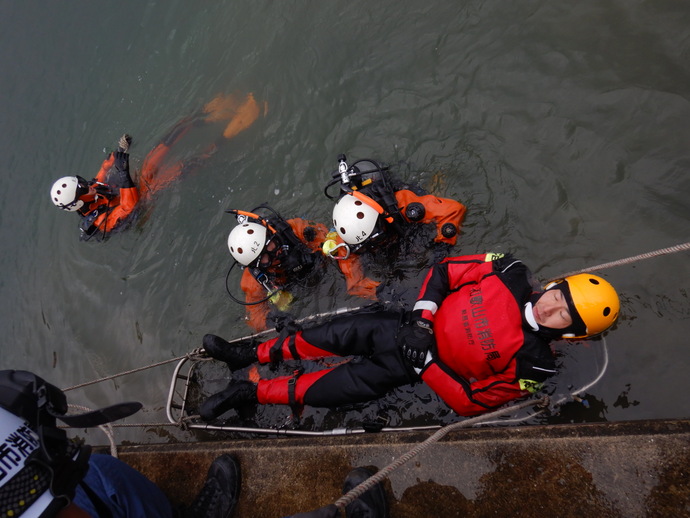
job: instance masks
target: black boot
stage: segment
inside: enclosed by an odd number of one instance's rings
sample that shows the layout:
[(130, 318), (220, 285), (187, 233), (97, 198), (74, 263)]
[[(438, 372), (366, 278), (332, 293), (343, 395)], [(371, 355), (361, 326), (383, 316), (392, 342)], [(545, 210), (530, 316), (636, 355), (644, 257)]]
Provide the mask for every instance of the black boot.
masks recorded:
[[(381, 484), (379, 483), (364, 493), (350, 504), (346, 506), (346, 516), (349, 518), (388, 518), (388, 511), (385, 493)], [(343, 494), (345, 494), (373, 475), (370, 471), (364, 468), (355, 468), (348, 474), (343, 487)]]
[(203, 348), (210, 357), (227, 363), (231, 370), (235, 370), (240, 369), (258, 361), (257, 352), (257, 348), (252, 341), (248, 342), (244, 341), (232, 344), (221, 338), (212, 334), (206, 334), (203, 339)]
[(206, 482), (190, 507), (183, 508), (180, 513), (183, 518), (231, 518), (239, 498), (241, 479), (241, 470), (238, 462), (231, 454), (223, 454), (214, 460), (209, 469)]
[(199, 413), (202, 420), (207, 421), (211, 421), (229, 410), (240, 406), (257, 403), (257, 385), (248, 381), (231, 381), (224, 390), (213, 395), (206, 399), (201, 405), (199, 409)]

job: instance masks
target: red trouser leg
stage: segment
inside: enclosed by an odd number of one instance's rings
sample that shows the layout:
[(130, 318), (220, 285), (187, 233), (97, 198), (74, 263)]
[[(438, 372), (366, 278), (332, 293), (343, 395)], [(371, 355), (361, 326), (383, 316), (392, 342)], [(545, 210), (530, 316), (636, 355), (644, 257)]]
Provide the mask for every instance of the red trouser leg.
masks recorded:
[[(315, 346), (306, 341), (303, 337), (300, 330), (296, 334), (287, 336), (284, 339), (280, 336), (258, 345), (257, 350), (258, 359), (260, 363), (269, 363), (271, 360), (271, 349), (281, 340), (283, 341), (279, 346), (280, 353), (279, 357), (287, 360), (292, 359), (296, 360), (303, 359), (316, 359), (337, 356), (337, 354)], [(292, 340), (294, 345), (293, 349), (297, 352), (296, 357), (291, 350), (290, 343)]]
[[(335, 367), (295, 377), (283, 377), (270, 380), (260, 380), (258, 387), (258, 398), (260, 403), (290, 404), (290, 380), (294, 380), (294, 402), (315, 407), (331, 407), (368, 401), (378, 398), (394, 388), (418, 380), (407, 367), (396, 343), (396, 336), (399, 325), (399, 314), (381, 312), (337, 318), (323, 325), (287, 337), (281, 342), (276, 338), (258, 346), (259, 362), (266, 363), (271, 360), (270, 350), (277, 343), (283, 359), (301, 358), (306, 359), (351, 355), (357, 357)], [(294, 343), (291, 347), (288, 342), (294, 335)]]
[(304, 396), (307, 390), (318, 380), (334, 369), (326, 369), (316, 372), (304, 374), (298, 377), (295, 382), (295, 401), (291, 403), (289, 396), (289, 384), (293, 377), (289, 376), (280, 377), (268, 380), (260, 380), (257, 387), (257, 396), (259, 404), (282, 404), (286, 405), (295, 403), (304, 404)]

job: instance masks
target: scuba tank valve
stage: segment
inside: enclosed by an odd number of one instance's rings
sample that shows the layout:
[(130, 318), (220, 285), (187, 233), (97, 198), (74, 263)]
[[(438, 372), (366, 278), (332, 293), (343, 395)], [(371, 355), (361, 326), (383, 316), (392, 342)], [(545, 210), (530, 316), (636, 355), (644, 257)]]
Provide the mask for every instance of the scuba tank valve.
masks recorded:
[(346, 155), (342, 154), (338, 156), (338, 168), (341, 178), (341, 184), (346, 185), (350, 182), (348, 175), (348, 166), (346, 160)]

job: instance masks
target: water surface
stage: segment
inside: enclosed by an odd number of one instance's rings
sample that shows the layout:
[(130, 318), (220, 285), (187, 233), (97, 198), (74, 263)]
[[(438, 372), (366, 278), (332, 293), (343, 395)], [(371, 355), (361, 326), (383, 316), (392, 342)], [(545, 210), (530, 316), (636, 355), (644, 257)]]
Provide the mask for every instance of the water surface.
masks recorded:
[[(248, 333), (239, 307), (225, 294), (224, 279), (231, 260), (224, 243), (233, 222), (223, 210), (268, 202), (285, 215), (329, 221), (331, 206), (321, 192), (340, 152), (353, 159), (371, 157), (396, 165), (401, 178), (468, 205), (466, 224), (454, 253), (513, 251), (543, 280), (573, 270), (689, 241), (690, 15), (684, 2), (617, 1), (562, 3), (537, 0), (515, 4), (495, 1), (443, 2), (139, 2), (59, 4), (28, 2), (0, 3), (1, 130), (0, 221), (0, 320), (2, 367), (30, 369), (63, 387), (178, 356), (197, 346), (208, 331), (230, 338)], [(617, 420), (688, 417), (687, 337), (690, 327), (688, 252), (604, 271), (622, 295), (622, 319), (606, 338), (611, 362), (602, 380), (589, 390), (590, 412), (578, 408), (573, 419)], [(53, 180), (67, 174), (93, 175), (122, 132), (133, 134), (132, 163), (135, 167), (176, 122), (197, 112), (217, 94), (249, 94), (269, 108), (248, 130), (222, 144), (202, 166), (163, 190), (133, 228), (103, 243), (79, 243), (76, 216), (58, 212), (47, 197)], [(92, 407), (130, 398), (146, 404), (140, 422), (160, 422), (171, 367), (158, 368), (70, 393), (70, 401)], [(594, 379), (602, 365), (601, 341), (564, 347), (562, 374), (548, 387), (551, 393), (565, 393)], [(400, 403), (405, 418), (451, 417), (426, 389), (406, 387), (383, 403)], [(338, 277), (327, 278), (313, 301), (297, 303), (298, 316), (361, 302), (346, 297)], [(175, 148), (175, 159), (189, 159), (222, 134), (222, 125), (205, 129)], [(129, 429), (118, 433), (120, 440), (165, 441), (169, 431)]]

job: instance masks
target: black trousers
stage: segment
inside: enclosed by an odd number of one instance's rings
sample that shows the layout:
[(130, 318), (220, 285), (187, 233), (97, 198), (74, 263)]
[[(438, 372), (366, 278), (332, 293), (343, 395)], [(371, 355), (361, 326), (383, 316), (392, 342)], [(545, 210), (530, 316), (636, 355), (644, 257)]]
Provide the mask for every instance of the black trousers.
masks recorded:
[(332, 407), (375, 400), (393, 389), (419, 380), (418, 376), (405, 362), (396, 341), (402, 320), (402, 314), (398, 312), (377, 311), (378, 312), (349, 315), (335, 318), (321, 325), (296, 333), (293, 349), (302, 357), (309, 356), (314, 357), (314, 347), (324, 351), (323, 357), (334, 356), (355, 356), (351, 360), (328, 370), (303, 375), (296, 381), (297, 400), (309, 406), (322, 407)]

